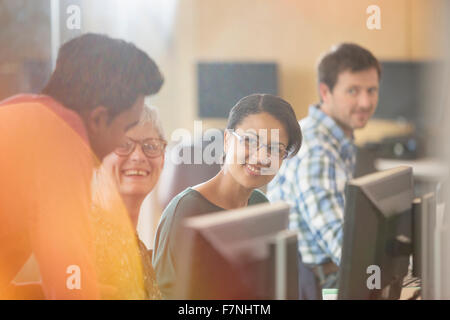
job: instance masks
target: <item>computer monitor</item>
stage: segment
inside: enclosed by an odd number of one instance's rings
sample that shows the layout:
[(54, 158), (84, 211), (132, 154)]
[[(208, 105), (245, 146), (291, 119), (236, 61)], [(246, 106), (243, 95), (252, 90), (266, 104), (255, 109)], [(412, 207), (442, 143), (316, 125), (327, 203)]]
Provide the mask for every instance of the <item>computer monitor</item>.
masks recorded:
[[(338, 286), (338, 299), (399, 299), (401, 291), (402, 282), (408, 271), (409, 259), (412, 249), (411, 230), (413, 191), (413, 183), (412, 168), (403, 166), (392, 169), (378, 172), (349, 181), (346, 191), (346, 203), (344, 221), (342, 254), (340, 266)], [(374, 277), (378, 277), (379, 283)]]
[(184, 232), (187, 239), (179, 246), (180, 267), (175, 290), (177, 299), (298, 299), (298, 255), (297, 232), (288, 230), (289, 214), (289, 206), (284, 203), (253, 205), (243, 209), (233, 210), (194, 217), (186, 219), (184, 223)]
[(278, 65), (274, 62), (244, 62), (205, 61), (197, 63), (197, 86), (198, 116), (202, 118), (228, 118), (229, 113), (235, 102), (248, 95), (255, 93), (264, 93), (278, 95), (279, 91), (278, 76)]
[(398, 121), (406, 121), (413, 124), (419, 132), (418, 133), (431, 126), (435, 126), (439, 118), (429, 117), (430, 109), (432, 106), (437, 114), (442, 115), (445, 109), (448, 83), (449, 79), (444, 63), (438, 60), (424, 60), (420, 61), (382, 61), (381, 64), (383, 74), (380, 82), (378, 106), (374, 114), (374, 118)]

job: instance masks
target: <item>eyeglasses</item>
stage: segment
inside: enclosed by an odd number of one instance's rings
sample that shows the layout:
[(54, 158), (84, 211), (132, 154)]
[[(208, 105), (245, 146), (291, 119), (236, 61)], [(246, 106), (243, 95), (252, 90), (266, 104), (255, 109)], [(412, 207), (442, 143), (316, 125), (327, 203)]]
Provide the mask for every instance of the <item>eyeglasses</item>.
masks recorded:
[(118, 146), (114, 151), (117, 155), (122, 156), (127, 156), (131, 154), (135, 149), (137, 144), (140, 145), (143, 152), (147, 157), (151, 158), (155, 158), (160, 156), (164, 154), (167, 143), (165, 140), (152, 138), (139, 141), (128, 138)]
[(272, 144), (274, 145), (268, 145), (261, 142), (259, 136), (254, 137), (247, 135), (238, 135), (235, 131), (231, 131), (232, 134), (236, 136), (240, 143), (244, 145), (246, 149), (250, 154), (254, 154), (256, 152), (262, 147), (264, 147), (269, 157), (273, 156), (274, 157), (278, 157), (281, 159), (287, 159), (288, 153), (282, 144), (278, 145)]

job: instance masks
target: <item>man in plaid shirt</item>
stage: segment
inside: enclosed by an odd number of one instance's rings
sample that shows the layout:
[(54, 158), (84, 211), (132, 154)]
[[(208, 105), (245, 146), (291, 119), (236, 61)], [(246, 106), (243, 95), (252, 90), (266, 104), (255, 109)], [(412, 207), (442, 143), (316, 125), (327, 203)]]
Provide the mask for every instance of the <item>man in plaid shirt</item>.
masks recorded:
[(318, 67), (318, 89), (321, 103), (309, 107), (308, 116), (299, 122), (305, 139), (299, 152), (295, 157), (284, 162), (278, 174), (269, 185), (267, 194), (270, 201), (282, 200), (290, 204), (292, 209), (291, 227), (299, 230), (299, 250), (303, 261), (315, 274), (320, 287), (324, 288), (337, 287), (337, 274), (340, 261), (343, 235), (344, 201), (344, 194), (346, 182), (353, 177), (355, 162), (356, 148), (353, 142), (353, 130), (364, 127), (375, 111), (378, 101), (378, 91), (381, 72), (378, 60), (367, 50), (355, 44), (344, 43), (334, 47), (320, 59)]

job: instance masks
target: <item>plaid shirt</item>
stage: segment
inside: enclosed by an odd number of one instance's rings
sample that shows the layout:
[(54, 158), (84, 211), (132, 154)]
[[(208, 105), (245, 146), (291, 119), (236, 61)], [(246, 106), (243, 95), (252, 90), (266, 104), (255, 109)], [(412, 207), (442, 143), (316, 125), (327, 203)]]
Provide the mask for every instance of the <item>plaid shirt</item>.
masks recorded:
[(313, 105), (309, 107), (309, 116), (300, 121), (304, 140), (299, 153), (294, 157), (285, 161), (277, 175), (269, 185), (267, 195), (270, 201), (286, 201), (291, 207), (290, 227), (299, 230), (299, 249), (304, 263), (311, 264), (321, 264), (330, 259), (339, 266), (343, 234), (344, 194), (346, 182), (353, 177), (355, 164), (356, 150), (353, 140), (346, 137), (343, 131), (332, 118)]

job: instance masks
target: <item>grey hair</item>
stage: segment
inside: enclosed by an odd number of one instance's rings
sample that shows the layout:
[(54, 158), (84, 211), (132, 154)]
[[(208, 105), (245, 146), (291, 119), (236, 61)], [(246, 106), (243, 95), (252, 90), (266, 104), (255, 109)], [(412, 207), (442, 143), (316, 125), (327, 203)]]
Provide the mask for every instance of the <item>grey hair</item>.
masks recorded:
[(159, 115), (158, 109), (154, 106), (144, 105), (143, 111), (140, 118), (138, 125), (143, 125), (150, 124), (155, 128), (159, 135), (160, 139), (166, 140), (164, 131)]

